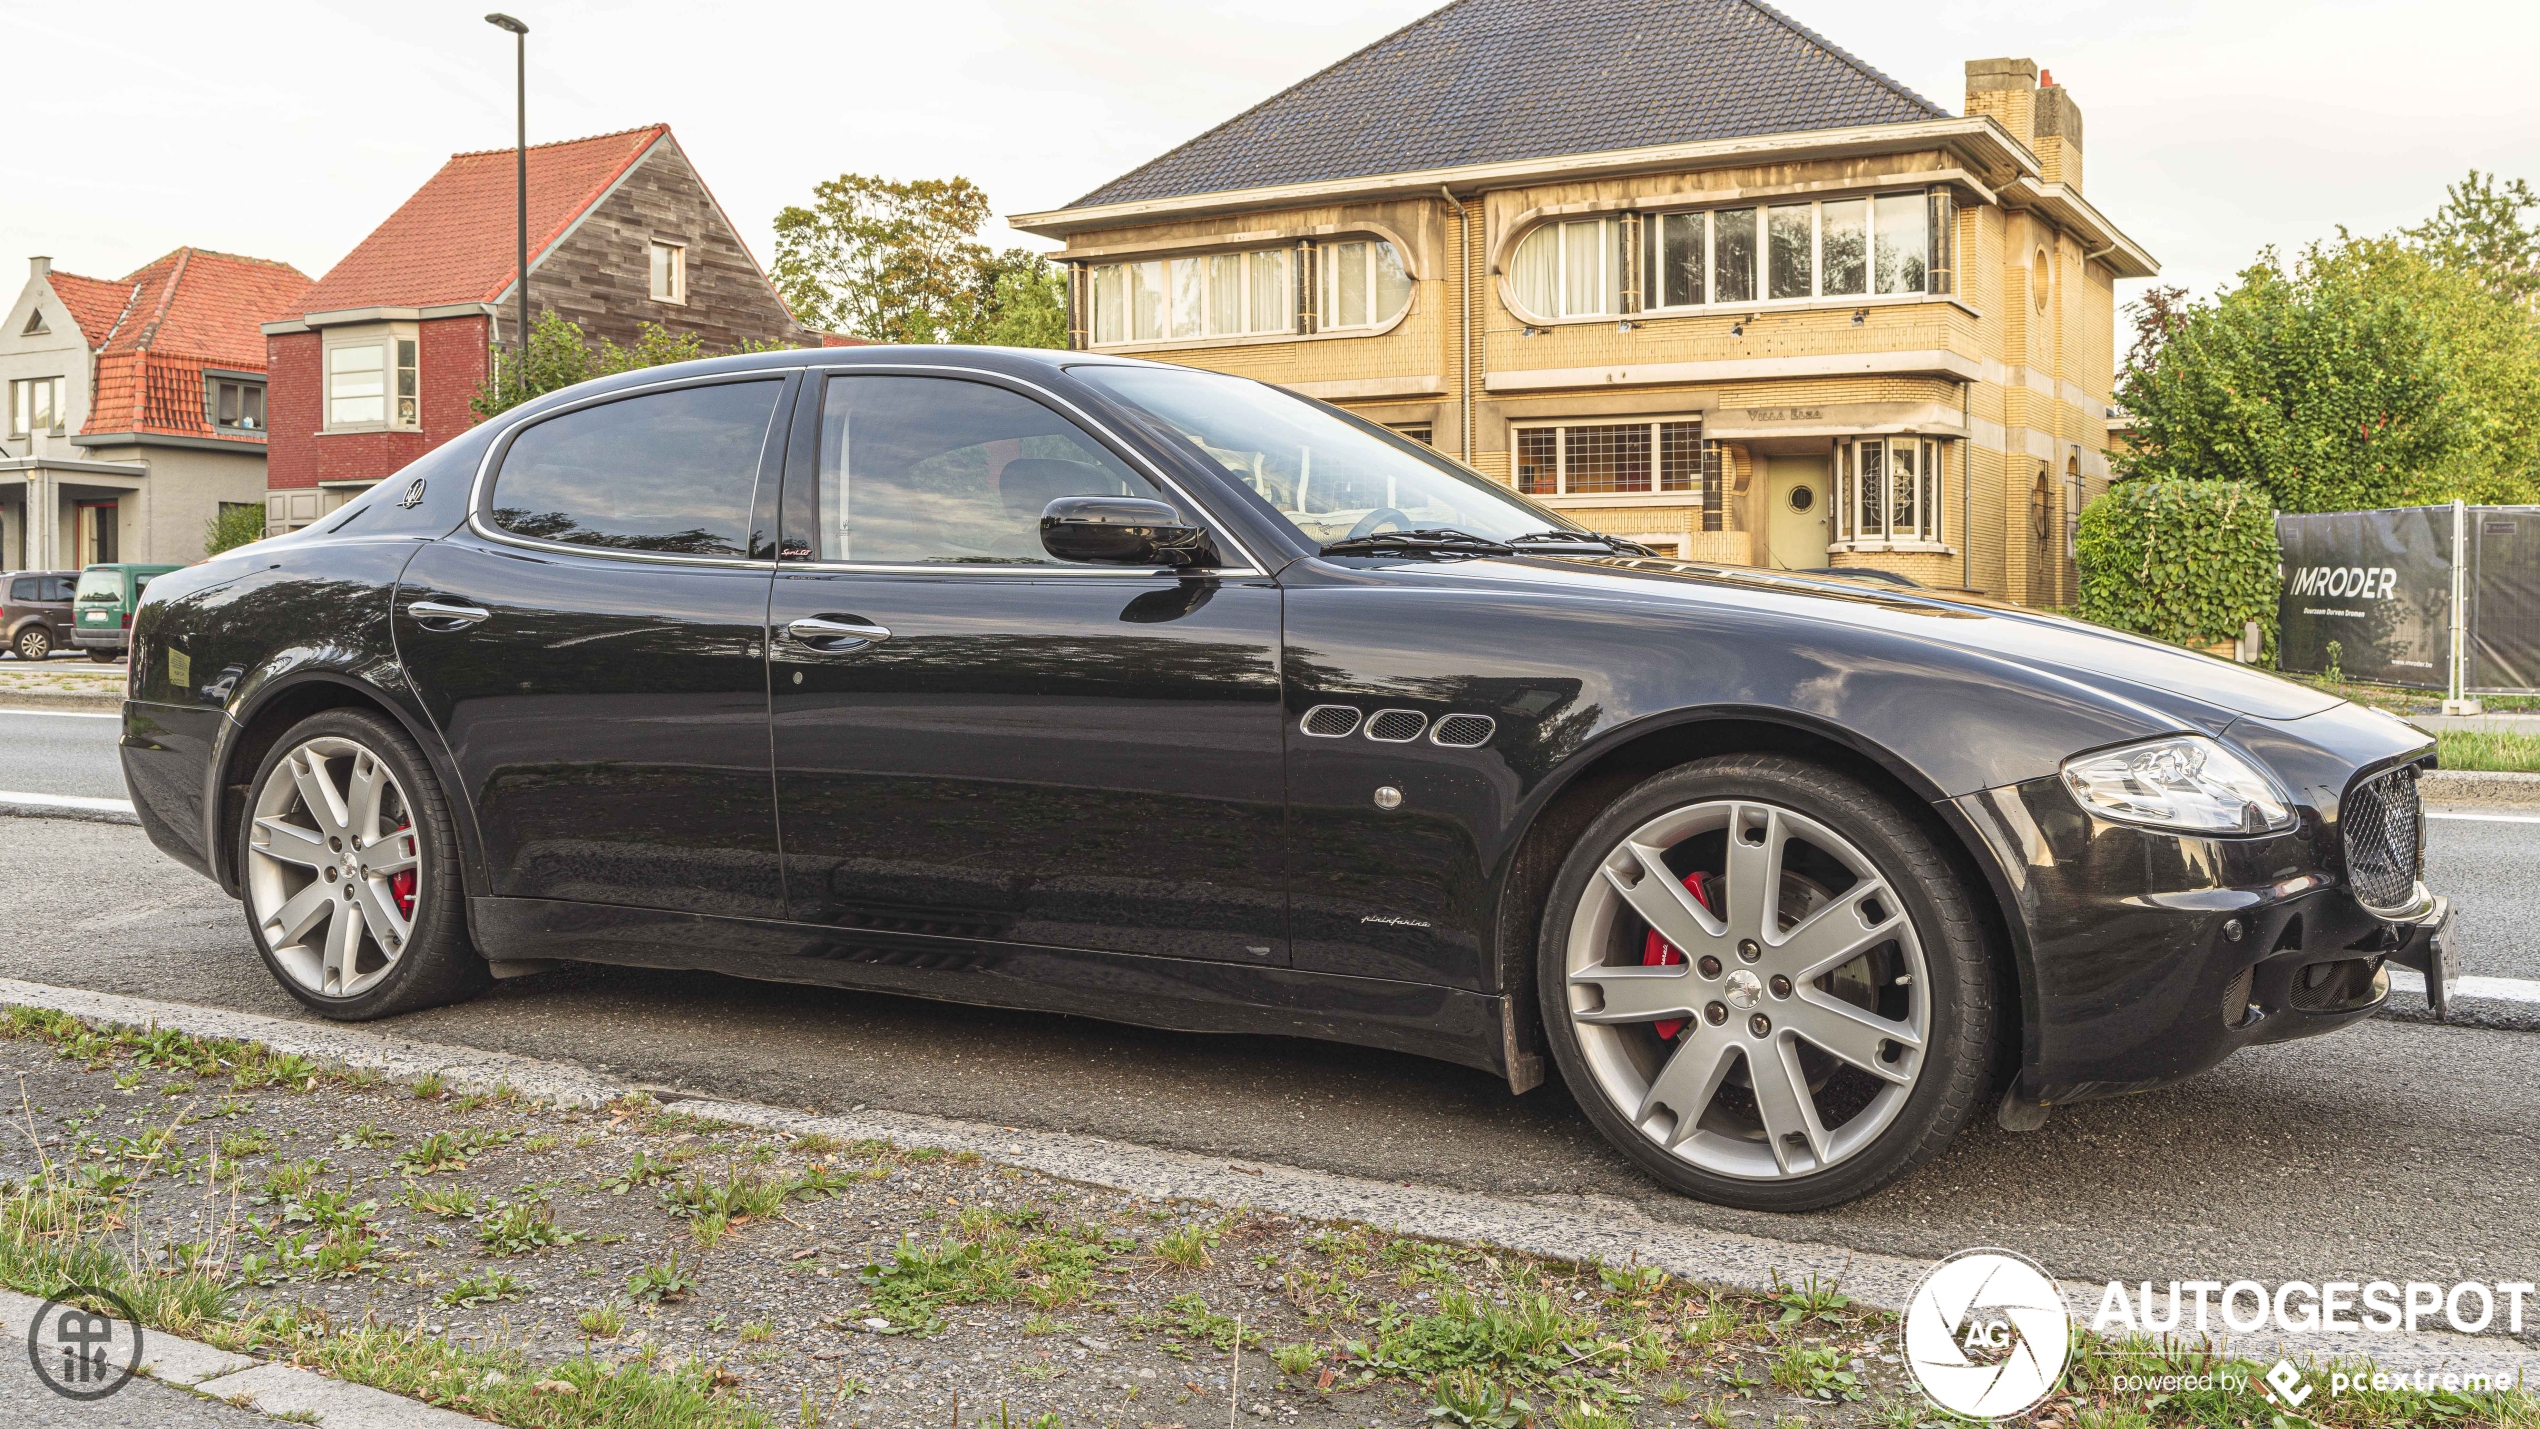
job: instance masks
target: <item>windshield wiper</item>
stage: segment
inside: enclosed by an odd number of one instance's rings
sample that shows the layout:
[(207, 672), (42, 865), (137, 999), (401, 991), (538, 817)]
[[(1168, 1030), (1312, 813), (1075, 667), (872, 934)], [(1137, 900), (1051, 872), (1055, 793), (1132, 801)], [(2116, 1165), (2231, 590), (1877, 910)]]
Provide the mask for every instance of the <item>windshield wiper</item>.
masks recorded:
[(1323, 545), (1320, 552), (1325, 555), (1405, 554), (1439, 556), (1478, 556), (1515, 554), (1515, 548), (1511, 545), (1450, 528), (1424, 528), (1348, 537)]
[(1508, 543), (1525, 553), (1548, 554), (1610, 554), (1649, 556), (1656, 554), (1649, 548), (1633, 541), (1596, 532), (1547, 530), (1510, 537)]

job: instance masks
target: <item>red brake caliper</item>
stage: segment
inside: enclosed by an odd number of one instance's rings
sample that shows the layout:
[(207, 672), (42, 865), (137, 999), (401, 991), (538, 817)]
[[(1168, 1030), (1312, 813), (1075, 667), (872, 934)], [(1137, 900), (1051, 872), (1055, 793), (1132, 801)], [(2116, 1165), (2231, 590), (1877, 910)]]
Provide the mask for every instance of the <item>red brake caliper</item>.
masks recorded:
[[(1646, 933), (1643, 956), (1644, 966), (1671, 965), (1686, 961), (1685, 955), (1666, 940), (1653, 928)], [(1706, 911), (1716, 913), (1707, 891), (1708, 876), (1699, 870), (1685, 876), (1683, 883), (1694, 899)], [(1686, 1024), (1682, 1018), (1654, 1022), (1653, 1029), (1663, 1039), (1672, 1039)]]
[[(401, 915), (412, 918), (417, 888), (417, 876), (415, 868), (409, 867), (391, 875), (391, 889)], [(411, 837), (411, 821), (400, 826), (393, 836), (402, 840)]]

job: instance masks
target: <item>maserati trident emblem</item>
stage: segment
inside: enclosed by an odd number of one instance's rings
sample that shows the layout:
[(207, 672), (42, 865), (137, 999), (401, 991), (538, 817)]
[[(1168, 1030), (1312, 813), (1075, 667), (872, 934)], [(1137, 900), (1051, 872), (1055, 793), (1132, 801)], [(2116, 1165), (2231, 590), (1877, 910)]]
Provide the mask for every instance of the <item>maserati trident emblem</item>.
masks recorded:
[(419, 477), (412, 480), (397, 504), (400, 508), (410, 509), (419, 505), (423, 499), (426, 488), (426, 479)]

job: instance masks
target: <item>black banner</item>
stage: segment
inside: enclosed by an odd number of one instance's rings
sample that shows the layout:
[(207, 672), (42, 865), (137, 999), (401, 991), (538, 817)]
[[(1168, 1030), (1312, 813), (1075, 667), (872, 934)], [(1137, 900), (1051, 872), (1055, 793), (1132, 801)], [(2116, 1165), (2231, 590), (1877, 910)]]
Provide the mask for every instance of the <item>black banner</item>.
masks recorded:
[(2467, 690), (2479, 692), (2531, 692), (2540, 688), (2540, 507), (2471, 507), (2468, 512), (2471, 567)]
[[(2336, 662), (2345, 677), (2429, 689), (2447, 689), (2453, 509), (2443, 506), (2276, 516), (2277, 532), (2284, 558), (2279, 601), (2279, 668), (2306, 673), (2325, 673), (2335, 644)], [(2540, 544), (2540, 513), (2534, 513), (2534, 544)]]

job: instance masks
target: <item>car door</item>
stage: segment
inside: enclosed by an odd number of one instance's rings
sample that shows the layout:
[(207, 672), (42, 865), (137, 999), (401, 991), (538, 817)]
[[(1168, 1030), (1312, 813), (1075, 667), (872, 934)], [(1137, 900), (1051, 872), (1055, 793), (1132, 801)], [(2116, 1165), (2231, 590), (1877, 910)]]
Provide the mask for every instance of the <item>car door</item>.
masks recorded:
[(494, 449), (465, 527), (421, 549), (402, 576), (395, 607), (396, 645), (408, 675), (444, 736), (481, 831), (495, 895), (742, 916), (782, 916), (784, 900), (768, 760), (764, 622), (773, 551), (773, 499), (792, 375), (756, 373), (602, 398), (546, 416), (510, 434)]
[(784, 546), (770, 608), (774, 759), (792, 917), (818, 925), (1268, 965), (1287, 962), (1277, 586), (1249, 568), (1208, 575), (1058, 563), (1040, 548), (1037, 523), (1049, 500), (1074, 494), (1154, 497), (1201, 515), (1044, 397), (992, 376), (907, 373), (833, 374), (798, 403), (785, 495)]

